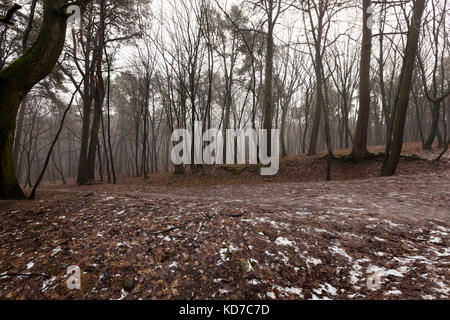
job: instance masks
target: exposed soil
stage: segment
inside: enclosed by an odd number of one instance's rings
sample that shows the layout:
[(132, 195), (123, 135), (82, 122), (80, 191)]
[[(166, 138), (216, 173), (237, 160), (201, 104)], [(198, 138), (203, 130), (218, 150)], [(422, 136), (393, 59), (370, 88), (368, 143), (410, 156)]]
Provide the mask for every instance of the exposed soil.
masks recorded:
[[(280, 175), (270, 179), (260, 177), (256, 167), (249, 167), (241, 172), (217, 167), (206, 168), (183, 176), (157, 175), (145, 181), (141, 179), (123, 180), (120, 185), (64, 186), (45, 185), (39, 191), (37, 199), (32, 201), (0, 201), (0, 298), (15, 299), (258, 299), (450, 299), (450, 165), (448, 153), (440, 163), (404, 158), (400, 165), (398, 176), (386, 178), (377, 177), (381, 166), (380, 158), (356, 164), (342, 160), (333, 161), (333, 182), (323, 181), (325, 159), (300, 156), (282, 160)], [(66, 285), (67, 267), (78, 265), (82, 271), (81, 290), (69, 290)], [(440, 152), (419, 152), (416, 144), (405, 147), (405, 153), (431, 159)]]

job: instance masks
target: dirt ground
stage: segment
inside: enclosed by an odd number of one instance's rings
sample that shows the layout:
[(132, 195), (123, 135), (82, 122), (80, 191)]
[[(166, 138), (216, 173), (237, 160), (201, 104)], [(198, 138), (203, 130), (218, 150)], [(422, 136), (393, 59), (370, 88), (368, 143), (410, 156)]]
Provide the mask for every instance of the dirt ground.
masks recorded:
[[(245, 167), (244, 171), (214, 166), (181, 176), (162, 174), (152, 176), (149, 180), (125, 179), (117, 185), (99, 185), (79, 187), (71, 185), (45, 185), (39, 190), (37, 199), (32, 201), (0, 201), (0, 298), (7, 299), (428, 299), (449, 299), (450, 291), (450, 153), (439, 163), (411, 158), (402, 159), (397, 177), (378, 178), (382, 157), (357, 164), (341, 160), (333, 161), (333, 182), (324, 181), (325, 159), (300, 156), (283, 159), (279, 176), (269, 179), (260, 177), (256, 167)], [(81, 290), (69, 290), (66, 285), (67, 267), (77, 265), (82, 271)], [(405, 153), (431, 159), (440, 152), (421, 152), (416, 144), (405, 147)]]

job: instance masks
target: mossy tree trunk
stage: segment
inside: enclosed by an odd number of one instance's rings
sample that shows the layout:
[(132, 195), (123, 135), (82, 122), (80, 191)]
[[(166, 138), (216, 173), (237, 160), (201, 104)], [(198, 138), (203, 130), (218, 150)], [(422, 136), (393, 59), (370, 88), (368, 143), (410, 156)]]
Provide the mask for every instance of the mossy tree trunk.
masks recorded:
[(43, 19), (40, 31), (37, 40), (30, 48), (26, 50), (22, 56), (13, 62), (6, 68), (0, 72), (0, 198), (15, 199), (20, 199), (24, 198), (24, 194), (18, 183), (13, 163), (13, 147), (17, 113), (21, 102), (34, 85), (46, 77), (53, 69), (57, 62), (63, 48), (65, 38), (67, 15), (64, 14), (64, 7), (68, 2), (61, 0), (43, 0)]

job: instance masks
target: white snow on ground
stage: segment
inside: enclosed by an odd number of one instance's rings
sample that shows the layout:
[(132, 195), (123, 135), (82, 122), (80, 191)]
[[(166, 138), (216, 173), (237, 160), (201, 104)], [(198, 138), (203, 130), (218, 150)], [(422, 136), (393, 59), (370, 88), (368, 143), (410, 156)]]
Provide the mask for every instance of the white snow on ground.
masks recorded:
[(293, 287), (287, 287), (285, 288), (280, 286), (276, 286), (275, 289), (279, 291), (280, 295), (280, 296), (285, 297), (291, 295), (295, 295), (300, 298), (304, 298), (303, 294), (302, 293), (302, 289)]
[(364, 259), (360, 259), (355, 261), (353, 265), (353, 270), (350, 271), (350, 280), (352, 284), (355, 284), (354, 288), (359, 289), (360, 287), (356, 285), (360, 280), (360, 277), (364, 276), (361, 270), (364, 268), (360, 265), (363, 263), (367, 263), (371, 261), (370, 259), (366, 258)]
[(48, 288), (56, 281), (56, 277), (54, 275), (52, 278), (44, 281), (42, 287), (41, 291), (43, 292), (47, 291)]
[(315, 289), (313, 290), (316, 294), (321, 295), (324, 293), (322, 292), (326, 292), (333, 296), (335, 296), (337, 293), (337, 289), (333, 287), (333, 286), (328, 283), (323, 284), (325, 285), (321, 284), (318, 289)]
[(393, 269), (389, 269), (389, 270), (382, 267), (379, 267), (374, 265), (370, 265), (367, 269), (367, 274), (376, 274), (380, 276), (382, 281), (384, 276), (385, 277), (391, 275), (397, 277), (404, 277), (404, 273), (405, 274), (411, 270), (407, 267), (405, 266), (401, 266), (399, 270)]
[(338, 246), (335, 246), (330, 249), (337, 254), (341, 255), (345, 257), (350, 261), (353, 261), (353, 258), (346, 253), (346, 251)]
[(116, 300), (123, 300), (128, 297), (128, 293), (123, 289), (121, 291), (121, 297), (120, 297)]
[(57, 247), (52, 250), (52, 252), (51, 256), (53, 256), (60, 252), (62, 249), (60, 246)]
[(442, 239), (440, 237), (432, 236), (431, 236), (429, 241), (432, 243), (438, 244), (442, 242)]
[(385, 296), (396, 295), (402, 295), (403, 293), (401, 291), (397, 290), (392, 290), (384, 293)]
[(273, 292), (269, 292), (268, 291), (267, 296), (272, 299), (276, 299), (276, 297), (274, 293)]
[(285, 254), (280, 251), (279, 250), (278, 254), (281, 258), (284, 263), (287, 264), (289, 263), (289, 259)]
[(450, 294), (450, 289), (443, 281), (439, 280), (437, 281), (434, 282), (438, 285), (438, 288), (433, 289), (435, 290), (435, 291), (445, 295), (448, 296), (446, 295)]
[(321, 259), (318, 259), (310, 257), (306, 259), (306, 261), (309, 265), (309, 263), (314, 265), (318, 265), (323, 263), (322, 262)]
[(231, 253), (239, 250), (240, 249), (236, 247), (232, 245), (232, 244), (228, 246), (225, 243), (222, 245), (227, 246), (219, 250), (220, 258), (220, 260), (218, 261), (216, 265), (220, 265), (224, 262), (228, 260), (230, 257)]
[(402, 227), (403, 225), (393, 223), (393, 222), (387, 219), (384, 219), (383, 221), (391, 226), (395, 228)]
[(432, 252), (434, 254), (439, 257), (449, 257), (450, 255), (450, 248), (448, 247), (442, 249), (445, 251), (441, 252), (434, 248), (428, 248), (428, 251)]
[(275, 240), (275, 244), (277, 244), (279, 246), (294, 246), (294, 242), (290, 241), (286, 238), (282, 237), (280, 237)]

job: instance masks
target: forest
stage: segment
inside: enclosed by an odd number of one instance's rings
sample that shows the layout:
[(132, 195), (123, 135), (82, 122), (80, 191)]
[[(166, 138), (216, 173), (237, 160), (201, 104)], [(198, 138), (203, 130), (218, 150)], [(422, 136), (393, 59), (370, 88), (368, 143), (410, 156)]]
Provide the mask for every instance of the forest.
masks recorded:
[[(0, 299), (301, 299), (449, 299), (450, 295), (450, 205), (450, 2), (446, 0), (80, 0), (2, 0), (0, 7)], [(262, 149), (280, 167), (275, 175), (259, 174), (269, 167), (261, 155)], [(193, 151), (210, 147), (216, 145), (212, 164)], [(177, 143), (181, 142), (183, 163), (173, 161)], [(189, 131), (193, 139), (174, 135), (179, 129)], [(260, 139), (252, 154), (252, 131)], [(216, 132), (211, 140), (196, 139), (209, 132)], [(226, 143), (221, 142), (232, 130), (237, 133)]]

